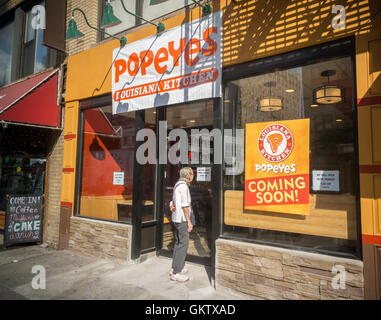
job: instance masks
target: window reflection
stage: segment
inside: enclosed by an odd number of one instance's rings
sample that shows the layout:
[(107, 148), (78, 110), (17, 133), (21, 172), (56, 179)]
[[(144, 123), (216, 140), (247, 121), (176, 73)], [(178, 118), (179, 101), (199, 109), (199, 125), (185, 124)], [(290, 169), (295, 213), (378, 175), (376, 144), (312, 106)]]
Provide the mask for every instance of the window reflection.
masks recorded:
[[(136, 1), (129, 1), (123, 0), (123, 3), (126, 9), (131, 12), (142, 17), (146, 20), (151, 21), (172, 12), (189, 5), (194, 3), (190, 0), (160, 0), (153, 2), (151, 0), (147, 0), (139, 1), (140, 2), (139, 6), (136, 6)], [(108, 28), (103, 29), (108, 33), (114, 35), (122, 32), (126, 30), (135, 26), (137, 19), (132, 15), (128, 13), (124, 10), (120, 0), (111, 0), (110, 3), (113, 8), (114, 15), (122, 22), (115, 26)], [(107, 2), (106, 0), (102, 0), (102, 7), (103, 11)], [(142, 24), (147, 23), (142, 20), (141, 22)], [(104, 35), (105, 38), (109, 37), (108, 35)]]
[[(142, 193), (142, 212), (141, 216), (142, 222), (146, 222), (154, 220), (155, 187), (156, 177), (156, 165), (148, 163), (143, 165), (142, 180), (141, 178), (142, 183), (141, 187)], [(149, 129), (156, 133), (156, 107), (151, 109), (145, 109), (145, 129)]]
[(14, 25), (13, 21), (0, 27), (0, 71), (1, 69), (0, 78), (0, 87), (10, 82), (11, 78), (12, 53), (13, 43), (13, 39)]
[[(111, 0), (110, 3), (113, 8), (114, 15), (122, 22), (118, 25), (108, 28), (103, 29), (108, 33), (114, 35), (135, 26), (135, 17), (132, 15), (126, 12), (123, 8), (120, 0)], [(133, 13), (136, 13), (136, 1), (127, 1), (123, 0), (124, 5), (126, 9)], [(103, 9), (105, 5), (106, 5), (107, 1), (103, 1)], [(105, 39), (110, 36), (104, 35)]]
[[(36, 14), (32, 13), (33, 8), (31, 8), (26, 14), (25, 28), (24, 33), (24, 43), (23, 66), (23, 77), (32, 74), (37, 73), (46, 69), (48, 65), (48, 58), (47, 60), (48, 48), (42, 44), (43, 40), (44, 30), (34, 28), (32, 24), (36, 18)], [(38, 4), (44, 7), (45, 1), (43, 1)]]
[(112, 116), (112, 106), (106, 107), (91, 109), (84, 111), (83, 156), (82, 177), (82, 181), (80, 205), (80, 215), (103, 219), (130, 222), (131, 218), (133, 186), (133, 175), (135, 148), (135, 113), (131, 112)]
[[(245, 172), (239, 172), (235, 175), (224, 175), (225, 197), (225, 215), (237, 210), (250, 214), (259, 219), (239, 226), (224, 225), (224, 234), (236, 237), (253, 239), (270, 242), (332, 251), (355, 252), (357, 235), (356, 226), (355, 145), (355, 121), (353, 108), (352, 85), (353, 78), (351, 57), (346, 57), (304, 66), (232, 81), (228, 83), (224, 100), (224, 129), (244, 129), (247, 123), (265, 122), (309, 118), (311, 123), (310, 132), (310, 215), (303, 218), (300, 223), (297, 218), (254, 211), (244, 211), (243, 207), (236, 207), (243, 199)], [(314, 89), (328, 84), (340, 89), (343, 94), (342, 102), (317, 105), (313, 98)], [(313, 180), (322, 172), (334, 175), (337, 187), (327, 189), (313, 187)], [(278, 111), (260, 111), (261, 99), (270, 97), (279, 97), (283, 107)], [(233, 144), (226, 146), (225, 152), (234, 153), (240, 141), (235, 141), (233, 136)], [(327, 70), (331, 70), (329, 80), (326, 76)], [(275, 84), (269, 90), (268, 82)], [(229, 164), (225, 163), (225, 168), (230, 169)]]
[(189, 0), (165, 0), (155, 1), (154, 3), (149, 0), (143, 0), (143, 6), (142, 4), (143, 10), (143, 17), (147, 20), (152, 20), (174, 11), (181, 8), (186, 6), (192, 4), (193, 2)]

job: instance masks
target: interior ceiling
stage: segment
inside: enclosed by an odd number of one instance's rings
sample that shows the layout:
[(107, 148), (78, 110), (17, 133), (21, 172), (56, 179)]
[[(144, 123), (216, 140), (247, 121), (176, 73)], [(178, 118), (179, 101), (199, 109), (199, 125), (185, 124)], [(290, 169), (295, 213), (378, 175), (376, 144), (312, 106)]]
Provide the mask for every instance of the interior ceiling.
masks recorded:
[(321, 73), (326, 70), (335, 70), (336, 74), (330, 78), (330, 83), (339, 85), (346, 86), (351, 79), (351, 59), (348, 57), (345, 58), (337, 59), (291, 69), (279, 71), (253, 77), (241, 79), (233, 82), (240, 87), (248, 87), (257, 88), (258, 96), (268, 94), (269, 89), (263, 85), (268, 81), (273, 81), (276, 83), (276, 87), (272, 89), (272, 93), (279, 95), (285, 96), (285, 89), (293, 89), (297, 91), (292, 81), (281, 81), (282, 79), (295, 78), (302, 82), (304, 99), (308, 100), (312, 100), (312, 93), (314, 89), (327, 83), (327, 77), (322, 77)]
[[(168, 128), (189, 128), (194, 127), (209, 126), (213, 124), (213, 103), (212, 99), (207, 101), (203, 101), (186, 104), (171, 106), (168, 107), (166, 112)], [(156, 125), (156, 114), (159, 108), (151, 108), (145, 110), (145, 118), (146, 124)], [(105, 114), (111, 123), (113, 117), (112, 113), (112, 106), (111, 105), (100, 108), (103, 114)], [(126, 112), (128, 113), (118, 114), (117, 117), (135, 118), (135, 112)]]

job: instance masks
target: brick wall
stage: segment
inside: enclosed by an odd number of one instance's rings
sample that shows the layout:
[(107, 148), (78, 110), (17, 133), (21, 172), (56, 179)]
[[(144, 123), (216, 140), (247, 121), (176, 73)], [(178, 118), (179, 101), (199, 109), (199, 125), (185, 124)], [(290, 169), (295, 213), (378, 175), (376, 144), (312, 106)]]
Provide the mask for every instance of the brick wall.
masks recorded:
[(71, 217), (70, 226), (70, 232), (69, 249), (80, 253), (104, 259), (116, 259), (131, 262), (131, 244), (132, 226), (123, 224), (102, 221), (77, 217)]
[[(89, 49), (97, 43), (98, 31), (91, 28), (87, 25), (83, 16), (80, 12), (76, 11), (74, 15), (78, 30), (82, 32), (84, 36), (80, 38), (71, 40), (66, 42), (66, 53), (70, 56)], [(98, 27), (98, 18), (99, 0), (67, 0), (67, 27), (72, 15), (72, 11), (74, 8), (78, 8), (84, 11), (85, 14), (90, 25), (94, 27)]]
[[(216, 288), (222, 287), (257, 298), (265, 299), (288, 300), (308, 299), (309, 300), (348, 299), (363, 300), (364, 296), (363, 265), (362, 261), (341, 258), (273, 247), (221, 239), (217, 239), (216, 244)], [(332, 272), (333, 266), (343, 266), (345, 270), (345, 289), (334, 289), (331, 283), (338, 283), (332, 278), (337, 274)]]
[(46, 196), (45, 207), (46, 205), (44, 227), (44, 234), (43, 241), (51, 246), (51, 247), (58, 248), (58, 240), (60, 216), (61, 190), (63, 154), (64, 135), (62, 131), (58, 138), (48, 159), (47, 175)]

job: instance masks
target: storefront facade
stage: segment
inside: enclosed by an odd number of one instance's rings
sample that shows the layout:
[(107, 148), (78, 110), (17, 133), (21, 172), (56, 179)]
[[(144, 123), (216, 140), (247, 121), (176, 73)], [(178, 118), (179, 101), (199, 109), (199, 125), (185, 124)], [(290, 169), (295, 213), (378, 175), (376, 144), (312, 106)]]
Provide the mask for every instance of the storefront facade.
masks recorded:
[[(62, 163), (63, 151), (63, 125), (64, 101), (62, 95), (64, 91), (65, 67), (61, 64), (65, 61), (64, 36), (66, 1), (37, 0), (33, 1), (12, 0), (0, 2), (0, 144), (0, 229), (2, 234), (7, 233), (4, 229), (7, 202), (7, 195), (16, 196), (43, 196), (43, 218), (38, 230), (39, 240), (53, 247), (58, 247), (58, 237)], [(19, 243), (26, 242), (24, 230), (18, 230), (15, 235)], [(63, 30), (61, 39), (58, 30)]]
[[(0, 89), (0, 94), (2, 98), (0, 116), (1, 127), (0, 136), (1, 153), (0, 172), (1, 179), (0, 212), (0, 229), (4, 230), (5, 216), (7, 204), (7, 195), (44, 195), (46, 203), (50, 203), (47, 196), (48, 185), (48, 168), (47, 163), (52, 152), (62, 131), (62, 120), (61, 107), (57, 102), (58, 83), (61, 74), (58, 69), (53, 69)], [(45, 217), (45, 222), (49, 219)]]
[[(153, 103), (127, 100), (128, 91), (116, 93), (115, 80), (127, 71), (141, 81), (150, 61), (142, 57), (142, 70), (134, 74), (134, 64), (127, 59), (125, 67), (114, 55), (120, 42), (103, 40), (100, 44), (69, 56), (67, 80), (60, 234), (61, 246), (100, 257), (137, 261), (150, 252), (171, 256), (173, 237), (168, 206), (180, 167), (191, 166), (196, 175), (191, 190), (196, 220), (188, 252), (189, 260), (213, 265), (217, 287), (226, 287), (256, 297), (271, 299), (353, 299), (376, 298), (380, 281), (379, 260), (378, 182), (377, 125), (379, 118), (378, 74), (377, 55), (381, 34), (377, 19), (377, 3), (371, 1), (347, 3), (309, 4), (280, 4), (274, 1), (265, 6), (261, 1), (211, 1), (212, 17), (222, 16), (222, 28), (218, 28), (218, 19), (211, 18), (210, 28), (220, 29), (222, 36), (222, 63), (221, 92), (207, 93), (207, 89), (197, 91), (185, 90), (183, 101), (172, 102), (171, 95), (157, 94)], [(156, 28), (144, 26), (126, 31), (127, 42), (154, 51), (155, 41), (164, 46), (165, 33), (174, 28), (192, 26), (209, 18), (201, 8), (190, 6), (162, 17), (166, 32), (155, 38)], [(194, 53), (200, 52), (207, 56), (216, 52), (213, 41), (204, 36), (204, 42), (188, 50), (188, 64), (197, 63)], [(161, 161), (162, 155), (179, 157), (176, 151), (181, 141), (175, 137), (174, 129), (181, 129), (190, 147), (178, 162)], [(271, 136), (273, 141), (260, 143), (260, 136), (272, 125), (282, 126), (294, 132), (291, 138), (283, 131)], [(331, 12), (334, 5), (343, 5), (347, 25), (337, 27), (342, 10)], [(266, 152), (275, 154), (282, 147), (283, 137), (290, 154), (279, 154), (279, 158), (265, 157)], [(160, 71), (166, 59), (164, 53), (154, 67)], [(129, 103), (114, 104), (117, 94)], [(155, 152), (151, 154), (148, 147), (153, 144)], [(147, 161), (139, 161), (139, 151)], [(252, 159), (259, 148), (258, 159)]]

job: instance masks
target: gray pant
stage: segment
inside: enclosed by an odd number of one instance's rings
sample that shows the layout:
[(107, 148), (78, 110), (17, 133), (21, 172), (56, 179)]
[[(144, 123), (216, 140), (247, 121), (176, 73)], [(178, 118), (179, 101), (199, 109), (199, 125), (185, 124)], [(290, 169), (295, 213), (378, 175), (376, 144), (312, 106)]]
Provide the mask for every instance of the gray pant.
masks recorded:
[(173, 224), (175, 229), (175, 243), (173, 255), (172, 267), (175, 274), (181, 272), (185, 264), (185, 260), (189, 244), (188, 222), (184, 222), (178, 223), (174, 222)]

